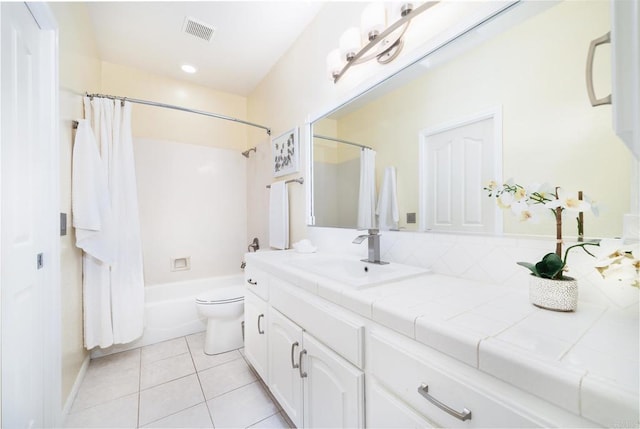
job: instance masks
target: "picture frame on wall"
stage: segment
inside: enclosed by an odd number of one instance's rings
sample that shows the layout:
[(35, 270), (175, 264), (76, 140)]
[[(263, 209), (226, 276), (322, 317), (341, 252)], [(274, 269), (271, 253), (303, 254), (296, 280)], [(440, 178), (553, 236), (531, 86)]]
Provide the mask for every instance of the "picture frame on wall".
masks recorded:
[(272, 139), (271, 146), (272, 150), (273, 170), (274, 177), (282, 176), (294, 173), (299, 171), (299, 147), (298, 128), (296, 127)]

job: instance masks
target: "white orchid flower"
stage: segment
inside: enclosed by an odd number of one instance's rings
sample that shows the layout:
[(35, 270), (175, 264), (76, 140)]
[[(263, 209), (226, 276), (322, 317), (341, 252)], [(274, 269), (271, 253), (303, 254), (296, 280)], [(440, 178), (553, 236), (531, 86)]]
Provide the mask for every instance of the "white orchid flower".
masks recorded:
[(512, 204), (511, 207), (512, 212), (518, 217), (521, 222), (525, 222), (538, 223), (540, 219), (539, 212), (535, 207), (528, 204), (523, 200), (521, 201), (517, 201)]
[(503, 209), (507, 209), (511, 207), (511, 206), (514, 202), (514, 195), (508, 192), (505, 192), (501, 194), (496, 198), (496, 202), (499, 207)]
[(591, 211), (595, 216), (599, 216), (601, 208), (599, 204), (594, 200), (583, 194), (583, 198), (590, 206)]
[(569, 211), (580, 212), (586, 211), (590, 209), (590, 204), (584, 200), (580, 200), (576, 194), (570, 194), (566, 192), (561, 188), (558, 188), (557, 193), (557, 199), (549, 202), (545, 204), (546, 207), (552, 209), (560, 207)]
[(620, 281), (628, 282), (635, 287), (640, 287), (640, 244), (628, 245), (622, 246), (617, 240), (602, 240), (597, 253), (599, 258), (595, 265), (596, 270), (600, 273), (603, 278), (614, 279)]

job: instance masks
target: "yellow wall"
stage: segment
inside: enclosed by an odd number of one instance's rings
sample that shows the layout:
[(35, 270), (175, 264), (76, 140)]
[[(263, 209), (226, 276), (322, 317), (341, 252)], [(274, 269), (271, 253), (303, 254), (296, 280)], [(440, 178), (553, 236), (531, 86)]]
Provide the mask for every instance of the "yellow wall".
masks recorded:
[(72, 120), (83, 117), (81, 94), (85, 91), (97, 91), (100, 86), (100, 64), (87, 10), (83, 3), (49, 3), (58, 23), (59, 33), (60, 112), (61, 121), (60, 132), (61, 192), (60, 211), (68, 214), (67, 223), (68, 235), (61, 237), (61, 284), (62, 342), (61, 349), (62, 377), (61, 407), (65, 405), (81, 367), (88, 354), (83, 346), (82, 275), (82, 255), (80, 250), (75, 247), (75, 235), (72, 227), (71, 200), (71, 190)]
[[(338, 124), (339, 138), (371, 144), (377, 150), (378, 178), (380, 184), (385, 165), (396, 165), (398, 173), (398, 196), (402, 222), (406, 212), (417, 212), (419, 191), (418, 170), (419, 132), (432, 128), (499, 106), (503, 109), (503, 179), (513, 178), (522, 185), (545, 182), (572, 191), (583, 190), (586, 195), (606, 205), (606, 210), (598, 217), (585, 213), (585, 232), (587, 236), (612, 237), (621, 235), (622, 215), (629, 212), (630, 153), (613, 132), (611, 124), (611, 106), (592, 108), (587, 97), (584, 76), (587, 48), (590, 41), (605, 33), (610, 28), (609, 5), (607, 1), (585, 2), (568, 1), (553, 7), (450, 62), (430, 70), (410, 84), (341, 119)], [(505, 212), (505, 233), (553, 234), (555, 228), (544, 220), (539, 226), (521, 222)], [(601, 61), (595, 72), (598, 93), (610, 92), (610, 67), (606, 61)], [(569, 215), (564, 223), (565, 234), (576, 236), (575, 220)], [(598, 56), (603, 60), (609, 58), (605, 52), (599, 51)]]
[[(247, 115), (247, 101), (245, 97), (215, 90), (187, 82), (160, 76), (133, 68), (102, 61), (102, 70), (101, 93), (153, 101), (195, 109), (241, 119), (245, 119)], [(242, 151), (247, 148), (247, 127), (241, 124), (201, 115), (174, 110), (138, 104), (134, 104), (132, 111), (132, 128), (134, 137), (140, 137), (180, 142)]]

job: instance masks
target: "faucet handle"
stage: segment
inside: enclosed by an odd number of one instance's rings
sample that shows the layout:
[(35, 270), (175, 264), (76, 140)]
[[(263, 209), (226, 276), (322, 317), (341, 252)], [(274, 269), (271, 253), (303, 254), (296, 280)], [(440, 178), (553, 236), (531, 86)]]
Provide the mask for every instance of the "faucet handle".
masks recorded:
[(379, 233), (379, 229), (368, 229), (368, 234), (371, 235), (378, 235)]

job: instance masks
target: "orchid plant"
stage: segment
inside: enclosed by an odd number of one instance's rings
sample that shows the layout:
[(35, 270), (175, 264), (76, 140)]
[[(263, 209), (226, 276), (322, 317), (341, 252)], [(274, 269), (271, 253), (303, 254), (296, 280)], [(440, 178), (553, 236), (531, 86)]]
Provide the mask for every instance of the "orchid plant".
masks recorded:
[(574, 248), (581, 248), (590, 255), (594, 256), (585, 246), (598, 246), (599, 242), (582, 242), (568, 247), (563, 256), (562, 249), (562, 216), (564, 211), (577, 213), (579, 236), (583, 230), (583, 222), (580, 213), (590, 209), (597, 215), (597, 207), (576, 195), (568, 193), (559, 187), (553, 188), (547, 185), (533, 185), (526, 188), (510, 180), (501, 185), (494, 181), (489, 182), (484, 188), (489, 197), (495, 197), (497, 205), (504, 209), (508, 209), (522, 221), (538, 222), (541, 209), (549, 209), (556, 219), (556, 248), (554, 253), (548, 253), (538, 262), (534, 264), (526, 262), (517, 263), (527, 268), (537, 277), (562, 280), (569, 251)]

